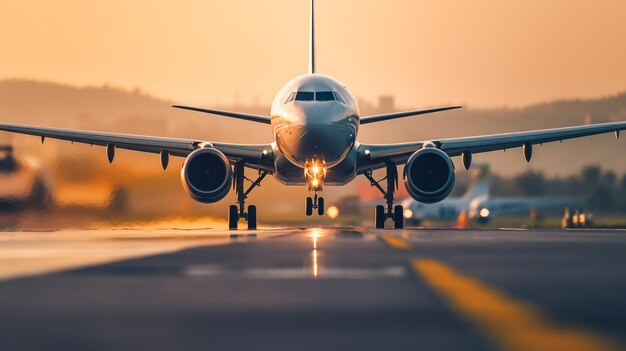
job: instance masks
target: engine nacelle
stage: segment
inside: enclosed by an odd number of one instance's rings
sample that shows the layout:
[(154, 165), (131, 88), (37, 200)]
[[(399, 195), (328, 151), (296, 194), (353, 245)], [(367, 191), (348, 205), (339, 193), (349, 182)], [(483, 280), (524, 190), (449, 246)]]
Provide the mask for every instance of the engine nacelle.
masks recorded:
[(204, 203), (214, 203), (224, 198), (228, 193), (232, 185), (233, 172), (229, 160), (223, 153), (218, 150), (209, 148), (203, 148), (194, 151), (188, 155), (184, 162), (181, 172), (181, 178), (182, 184), (185, 190), (194, 200)]
[(434, 147), (426, 147), (414, 153), (409, 159), (404, 170), (404, 180), (405, 186), (409, 194), (417, 201), (423, 203), (430, 204), (442, 201), (450, 194), (455, 183), (455, 170), (454, 165), (449, 156), (444, 152)]

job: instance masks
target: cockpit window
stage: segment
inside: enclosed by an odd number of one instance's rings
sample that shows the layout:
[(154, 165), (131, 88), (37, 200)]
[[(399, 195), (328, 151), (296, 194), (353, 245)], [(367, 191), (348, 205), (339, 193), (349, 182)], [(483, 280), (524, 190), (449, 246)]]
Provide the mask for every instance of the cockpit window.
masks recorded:
[(334, 96), (332, 91), (324, 91), (322, 92), (317, 92), (316, 95), (316, 101), (333, 101), (335, 100), (335, 96)]
[(343, 104), (345, 104), (345, 101), (341, 94), (339, 92), (335, 91), (334, 94), (336, 100)]
[(297, 91), (296, 98), (294, 98), (298, 101), (314, 101), (314, 94), (313, 92), (309, 92), (299, 91), (298, 93)]
[(285, 101), (284, 103), (286, 104), (292, 102), (294, 100), (296, 93), (294, 92), (292, 92)]

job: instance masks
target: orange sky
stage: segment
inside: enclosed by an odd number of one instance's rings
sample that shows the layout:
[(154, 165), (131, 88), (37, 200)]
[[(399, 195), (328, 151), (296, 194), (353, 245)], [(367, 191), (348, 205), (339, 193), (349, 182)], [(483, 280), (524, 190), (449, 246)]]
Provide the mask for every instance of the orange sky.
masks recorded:
[[(357, 96), (374, 100), (379, 94), (394, 94), (402, 106), (419, 106), (448, 103), (463, 103), (469, 106), (517, 106), (563, 97), (598, 97), (626, 90), (626, 0), (468, 0), (446, 1), (388, 0), (317, 0), (318, 70), (342, 80)], [(256, 102), (268, 106), (279, 88), (292, 77), (307, 72), (308, 0), (192, 0), (178, 1), (128, 0), (0, 0), (0, 78), (35, 78), (75, 84), (99, 85), (105, 83), (128, 88), (139, 86), (145, 91), (183, 103), (207, 104), (232, 103), (237, 95), (242, 103)]]

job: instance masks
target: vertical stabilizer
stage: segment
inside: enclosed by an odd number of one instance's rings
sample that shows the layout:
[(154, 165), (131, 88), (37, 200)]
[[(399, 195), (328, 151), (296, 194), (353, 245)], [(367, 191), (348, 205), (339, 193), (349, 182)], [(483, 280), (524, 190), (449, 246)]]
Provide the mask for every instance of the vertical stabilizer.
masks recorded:
[(314, 10), (315, 6), (314, 4), (314, 0), (310, 0), (310, 41), (309, 64), (309, 74), (316, 74), (315, 49), (315, 38), (314, 17)]
[(470, 200), (480, 197), (485, 198), (489, 198), (490, 192), (490, 186), (491, 178), (490, 174), (489, 165), (483, 164), (474, 164), (471, 169), (476, 169), (477, 173), (464, 196), (463, 197)]

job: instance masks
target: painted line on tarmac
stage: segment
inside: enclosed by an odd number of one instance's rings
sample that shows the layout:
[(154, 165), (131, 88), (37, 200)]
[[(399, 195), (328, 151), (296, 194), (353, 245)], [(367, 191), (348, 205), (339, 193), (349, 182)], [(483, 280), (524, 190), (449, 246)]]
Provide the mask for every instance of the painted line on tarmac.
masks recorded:
[(450, 303), (451, 308), (475, 324), (501, 349), (517, 351), (536, 350), (546, 351), (561, 350), (595, 351), (618, 350), (615, 346), (601, 337), (591, 332), (578, 327), (560, 326), (553, 323), (536, 307), (508, 296), (504, 293), (470, 277), (463, 275), (441, 262), (434, 260), (424, 260), (414, 259), (411, 265), (416, 274), (424, 279), (428, 285), (444, 297)]
[(206, 277), (213, 278), (217, 277), (235, 279), (239, 278), (254, 279), (280, 280), (311, 279), (365, 280), (378, 279), (399, 279), (404, 278), (410, 274), (404, 266), (387, 266), (375, 268), (343, 267), (312, 266), (311, 269), (304, 269), (301, 267), (275, 267), (255, 268), (237, 269), (216, 265), (191, 265), (184, 268), (184, 275), (192, 277)]
[(387, 234), (379, 235), (379, 239), (392, 248), (396, 249), (397, 250), (410, 250), (411, 246), (409, 242), (396, 236)]

